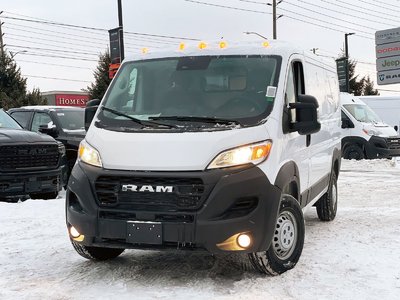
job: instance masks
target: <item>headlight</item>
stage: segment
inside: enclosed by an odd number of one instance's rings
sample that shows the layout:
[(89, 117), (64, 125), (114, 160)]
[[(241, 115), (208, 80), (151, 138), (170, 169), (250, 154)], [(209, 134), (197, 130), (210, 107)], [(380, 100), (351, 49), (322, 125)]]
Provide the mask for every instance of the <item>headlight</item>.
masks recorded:
[(62, 157), (63, 156), (66, 154), (66, 150), (64, 145), (60, 142), (58, 144), (58, 150)]
[(376, 136), (380, 135), (380, 132), (372, 129), (364, 129), (366, 128), (363, 129), (364, 133), (365, 133), (370, 136)]
[(84, 140), (82, 140), (80, 144), (78, 152), (78, 159), (90, 165), (96, 166), (98, 167), (102, 167), (102, 164), (99, 152), (91, 146)]
[(222, 168), (240, 165), (249, 163), (258, 164), (264, 161), (268, 156), (270, 152), (272, 145), (272, 141), (266, 141), (258, 143), (244, 146), (243, 146), (228, 150), (225, 151), (216, 156), (206, 169), (211, 169)]

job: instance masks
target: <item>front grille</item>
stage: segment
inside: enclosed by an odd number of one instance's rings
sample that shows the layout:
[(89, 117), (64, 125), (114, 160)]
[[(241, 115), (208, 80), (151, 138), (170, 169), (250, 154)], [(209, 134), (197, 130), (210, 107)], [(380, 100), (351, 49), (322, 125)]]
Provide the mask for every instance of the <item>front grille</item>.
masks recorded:
[[(141, 177), (125, 177), (101, 176), (96, 180), (95, 187), (98, 200), (101, 206), (115, 207), (141, 211), (164, 211), (168, 212), (183, 211), (194, 211), (199, 209), (202, 205), (206, 198), (205, 191), (205, 186), (200, 178), (163, 178)], [(172, 192), (156, 192), (144, 191), (140, 192), (130, 191), (122, 191), (122, 185), (134, 185), (139, 188), (145, 186), (155, 190), (157, 186), (161, 187), (172, 186), (173, 188)]]
[(54, 168), (58, 166), (59, 155), (58, 145), (45, 145), (8, 145), (0, 146), (0, 169), (3, 171), (28, 170), (33, 169), (37, 169)]
[(391, 149), (400, 149), (400, 138), (388, 138), (387, 140), (388, 148)]
[[(169, 223), (167, 222), (176, 223), (194, 223), (194, 215), (182, 214), (154, 214), (149, 221), (156, 222), (160, 222)], [(99, 219), (104, 219), (125, 220), (123, 221), (130, 220), (132, 221), (137, 220), (143, 220), (142, 218), (138, 218), (136, 213), (128, 212), (116, 211), (104, 210), (99, 211)]]

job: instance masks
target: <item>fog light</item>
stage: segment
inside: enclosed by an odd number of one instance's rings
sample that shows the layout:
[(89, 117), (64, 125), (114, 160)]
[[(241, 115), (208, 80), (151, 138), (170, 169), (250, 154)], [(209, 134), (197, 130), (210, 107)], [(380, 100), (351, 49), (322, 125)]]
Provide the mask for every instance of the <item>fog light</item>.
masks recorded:
[(251, 237), (247, 234), (240, 234), (237, 239), (237, 242), (240, 247), (244, 248), (248, 248), (251, 244)]
[(73, 238), (77, 238), (81, 236), (81, 235), (74, 226), (71, 226), (70, 229), (70, 234)]

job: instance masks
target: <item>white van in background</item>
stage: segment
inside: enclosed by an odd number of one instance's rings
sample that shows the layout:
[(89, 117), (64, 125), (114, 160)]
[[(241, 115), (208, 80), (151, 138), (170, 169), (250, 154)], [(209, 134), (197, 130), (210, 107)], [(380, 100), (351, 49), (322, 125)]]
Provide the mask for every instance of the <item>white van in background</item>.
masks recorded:
[(346, 159), (363, 159), (388, 158), (400, 156), (400, 140), (395, 129), (382, 121), (380, 117), (367, 105), (357, 97), (351, 94), (345, 93), (341, 93), (342, 113), (342, 156)]
[(124, 61), (102, 100), (92, 100), (86, 109), (85, 122), (90, 128), (80, 146), (78, 163), (73, 168), (66, 194), (66, 220), (71, 241), (77, 253), (88, 259), (103, 260), (115, 258), (126, 249), (157, 249), (206, 250), (212, 253), (246, 252), (252, 264), (261, 272), (276, 275), (293, 268), (299, 260), (303, 247), (305, 229), (302, 208), (315, 205), (320, 220), (329, 221), (335, 218), (337, 207), (337, 180), (340, 168), (340, 109), (338, 83), (335, 65), (289, 44), (276, 41), (234, 44), (219, 41), (214, 43), (189, 44), (156, 52), (149, 51)]
[(359, 98), (369, 106), (384, 122), (395, 128), (399, 134), (400, 122), (400, 95), (398, 96), (360, 96)]

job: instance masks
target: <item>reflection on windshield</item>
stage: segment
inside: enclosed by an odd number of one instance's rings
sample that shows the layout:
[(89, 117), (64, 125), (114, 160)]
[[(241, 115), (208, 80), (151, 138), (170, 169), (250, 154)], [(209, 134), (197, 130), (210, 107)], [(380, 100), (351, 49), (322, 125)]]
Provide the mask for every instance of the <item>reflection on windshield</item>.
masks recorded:
[(21, 126), (2, 109), (0, 109), (0, 128), (6, 128), (17, 129), (21, 129)]
[(84, 130), (84, 109), (72, 110), (68, 110), (64, 109), (66, 110), (60, 110), (56, 112), (58, 118), (61, 124), (62, 129), (67, 132), (70, 131)]
[(354, 104), (346, 104), (348, 105), (344, 105), (344, 106), (356, 120), (360, 122), (371, 123), (378, 123), (382, 122), (382, 121), (378, 115), (366, 105)]
[(98, 117), (103, 126), (139, 127), (120, 115), (110, 112), (113, 110), (136, 119), (148, 121), (156, 119), (181, 126), (190, 123), (199, 122), (202, 117), (211, 128), (217, 122), (210, 122), (211, 119), (227, 120), (247, 126), (255, 125), (268, 116), (273, 106), (274, 98), (266, 96), (267, 87), (277, 86), (279, 74), (281, 58), (277, 56), (261, 56), (210, 56), (188, 57), (161, 59), (130, 62), (123, 65), (105, 98), (103, 105), (110, 110), (104, 110), (100, 111)]

